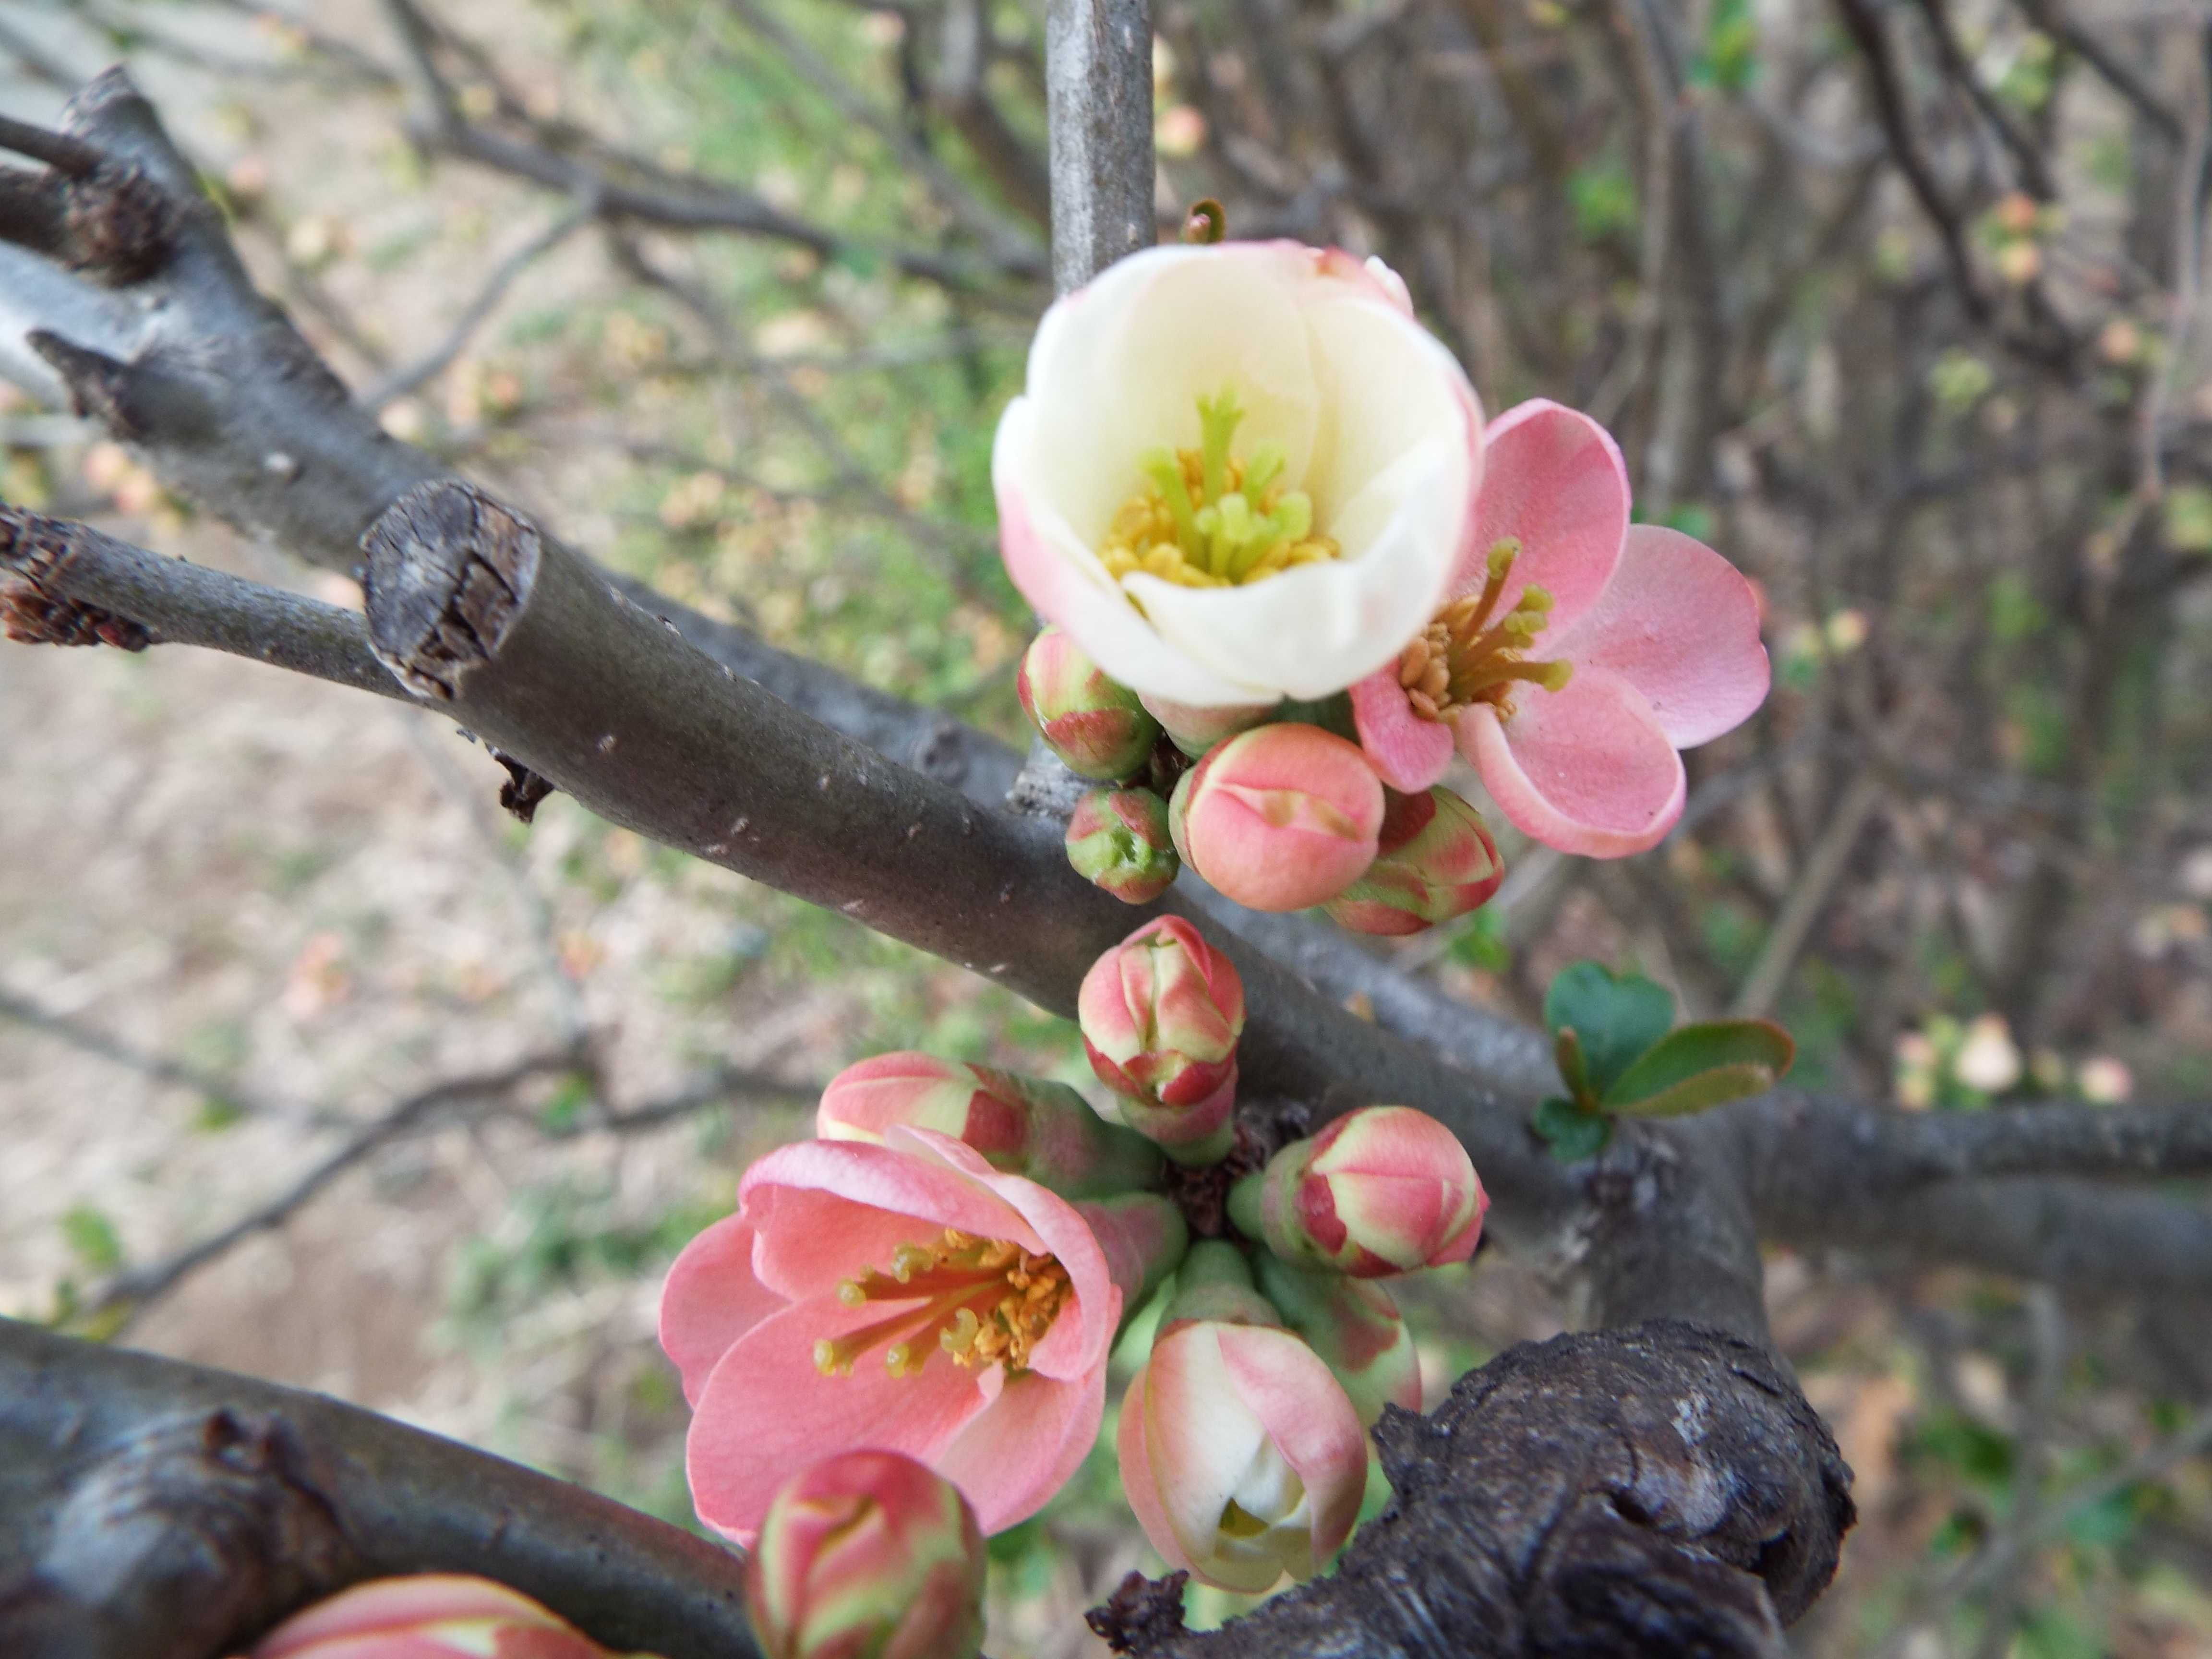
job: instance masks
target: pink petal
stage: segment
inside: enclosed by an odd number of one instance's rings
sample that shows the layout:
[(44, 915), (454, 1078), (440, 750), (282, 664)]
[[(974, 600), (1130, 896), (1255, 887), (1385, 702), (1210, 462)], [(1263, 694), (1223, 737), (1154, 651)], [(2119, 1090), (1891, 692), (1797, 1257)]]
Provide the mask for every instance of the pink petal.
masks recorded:
[(1478, 703), (1456, 722), (1462, 744), (1504, 814), (1527, 835), (1560, 850), (1595, 857), (1617, 857), (1646, 849), (1661, 840), (1680, 816), (1685, 800), (1685, 778), (1680, 758), (1641, 694), (1616, 674), (1581, 667), (1560, 692), (1522, 691), (1511, 718), (1501, 725), (1493, 707)]
[[(1048, 1248), (1016, 1210), (977, 1181), (940, 1159), (902, 1150), (897, 1137), (909, 1131), (892, 1130), (884, 1144), (814, 1140), (784, 1146), (753, 1164), (739, 1184), (741, 1208), (752, 1214), (765, 1188), (774, 1190), (774, 1218), (762, 1221), (754, 1267), (762, 1281), (792, 1300), (822, 1293), (863, 1267), (884, 1266), (896, 1243), (925, 1240), (946, 1227), (986, 1237), (1007, 1239), (1032, 1252)], [(987, 1170), (989, 1167), (963, 1147), (961, 1152)]]
[(931, 1158), (998, 1197), (1018, 1220), (1018, 1231), (984, 1231), (984, 1236), (1013, 1239), (1027, 1249), (1053, 1254), (1068, 1273), (1074, 1297), (1062, 1307), (1049, 1331), (1030, 1352), (1030, 1366), (1042, 1376), (1076, 1379), (1103, 1366), (1121, 1312), (1121, 1292), (1115, 1286), (1105, 1254), (1088, 1223), (1068, 1201), (1025, 1177), (1000, 1172), (970, 1148), (952, 1137), (926, 1130), (896, 1127), (887, 1136), (887, 1146), (916, 1155), (916, 1162)]
[(976, 1511), (980, 1525), (987, 1535), (1007, 1529), (1036, 1512), (1073, 1477), (1097, 1438), (1103, 1412), (1105, 1370), (1102, 1364), (1083, 1380), (1060, 1382), (1035, 1370), (1007, 1378), (995, 1400), (965, 1426), (933, 1461), (935, 1470), (958, 1487)]
[(436, 1620), (497, 1618), (554, 1630), (567, 1630), (565, 1624), (531, 1598), (488, 1579), (459, 1574), (421, 1574), (373, 1581), (358, 1585), (315, 1604), (281, 1625), (253, 1650), (252, 1659), (283, 1659), (309, 1644), (335, 1638), (395, 1631)]
[(1443, 722), (1422, 719), (1413, 712), (1392, 664), (1349, 688), (1354, 720), (1363, 751), (1382, 782), (1403, 793), (1419, 793), (1435, 785), (1447, 770), (1455, 744), (1451, 727)]
[(659, 1312), (659, 1341), (671, 1359), (679, 1367), (686, 1401), (695, 1406), (715, 1364), (749, 1329), (786, 1305), (786, 1298), (761, 1283), (753, 1271), (756, 1231), (753, 1219), (742, 1213), (726, 1218), (701, 1232), (678, 1255), (664, 1284)]
[(1644, 696), (1668, 740), (1679, 749), (1694, 748), (1729, 731), (1756, 710), (1770, 690), (1770, 666), (1760, 637), (1757, 601), (1749, 581), (1717, 553), (1686, 534), (1658, 526), (1631, 526), (1619, 566), (1601, 599), (1567, 633), (1542, 641), (1543, 653), (1615, 672)]
[(713, 1372), (697, 1405), (687, 1441), (687, 1475), (700, 1519), (749, 1547), (775, 1492), (799, 1472), (840, 1451), (865, 1449), (896, 1450), (927, 1463), (990, 1401), (976, 1375), (942, 1356), (931, 1356), (918, 1374), (894, 1378), (878, 1352), (860, 1356), (849, 1376), (823, 1376), (813, 1363), (816, 1340), (841, 1335), (887, 1316), (894, 1309), (880, 1303), (847, 1309), (833, 1293), (794, 1304), (757, 1325), (728, 1351)]
[(1116, 1453), (1124, 1494), (1149, 1541), (1170, 1568), (1192, 1569), (1195, 1565), (1178, 1542), (1162, 1498), (1146, 1444), (1145, 1398), (1147, 1367), (1139, 1369), (1128, 1385), (1121, 1406), (1117, 1430)]
[(1355, 1408), (1321, 1358), (1295, 1334), (1271, 1328), (1224, 1325), (1218, 1328), (1221, 1355), (1244, 1401), (1306, 1487), (1313, 1507), (1313, 1560), (1318, 1568), (1344, 1543), (1356, 1521), (1364, 1490), (1367, 1444)]
[(1146, 1438), (1164, 1511), (1182, 1550), (1197, 1560), (1208, 1560), (1216, 1552), (1223, 1507), (1266, 1441), (1265, 1428), (1228, 1373), (1218, 1334), (1227, 1328), (1212, 1321), (1196, 1321), (1173, 1327), (1156, 1341), (1148, 1364)]
[(1511, 608), (1527, 585), (1540, 585), (1553, 599), (1550, 632), (1564, 629), (1595, 603), (1613, 575), (1629, 524), (1630, 489), (1626, 465), (1612, 436), (1590, 417), (1548, 400), (1536, 398), (1516, 406), (1494, 419), (1484, 432), (1485, 457), (1471, 538), (1452, 592), (1477, 592), (1484, 583), (1488, 552), (1501, 538), (1517, 538), (1522, 546), (1499, 602), (1501, 611)]

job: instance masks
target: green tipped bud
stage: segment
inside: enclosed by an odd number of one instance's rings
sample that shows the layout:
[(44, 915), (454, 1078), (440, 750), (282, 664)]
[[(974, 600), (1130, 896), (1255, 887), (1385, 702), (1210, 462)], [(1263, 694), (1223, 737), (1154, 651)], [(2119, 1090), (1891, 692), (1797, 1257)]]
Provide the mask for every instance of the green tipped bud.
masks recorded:
[(1016, 682), (1022, 707), (1054, 753), (1080, 776), (1117, 781), (1140, 773), (1159, 735), (1159, 727), (1133, 691), (1112, 680), (1061, 629), (1048, 627), (1034, 641), (1023, 659)]
[(1323, 907), (1340, 924), (1358, 933), (1389, 936), (1410, 934), (1474, 910), (1489, 900), (1503, 880), (1504, 866), (1480, 812), (1452, 792), (1436, 787), (1416, 795), (1388, 794), (1376, 857), (1363, 875)]
[(954, 1486), (913, 1459), (893, 1451), (846, 1452), (815, 1465), (785, 1486), (771, 1503), (744, 1573), (748, 1610), (767, 1659), (973, 1659), (981, 1649), (988, 1555), (975, 1513)]
[(1078, 804), (1066, 828), (1065, 845), (1071, 865), (1085, 878), (1124, 902), (1141, 905), (1156, 898), (1175, 881), (1181, 865), (1170, 839), (1167, 804), (1148, 789), (1101, 790), (1092, 791)]

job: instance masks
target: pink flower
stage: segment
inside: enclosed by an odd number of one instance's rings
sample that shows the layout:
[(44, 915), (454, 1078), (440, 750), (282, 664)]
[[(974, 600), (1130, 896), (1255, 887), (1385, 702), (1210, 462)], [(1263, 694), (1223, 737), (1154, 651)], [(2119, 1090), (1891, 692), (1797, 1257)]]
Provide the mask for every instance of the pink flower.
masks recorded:
[(993, 471), (1006, 566), (1021, 592), (1115, 680), (1146, 696), (1201, 708), (1331, 695), (1390, 661), (1433, 611), (1462, 550), (1480, 466), (1481, 410), (1462, 369), (1412, 316), (1402, 283), (1381, 265), (1286, 241), (1147, 249), (1121, 261), (1047, 311), (1030, 353), (1025, 392), (1007, 408), (994, 440)]
[(1178, 852), (1199, 875), (1231, 899), (1255, 909), (1278, 912), (1304, 908), (1334, 898), (1364, 874), (1376, 858), (1384, 814), (1383, 789), (1359, 747), (1316, 726), (1284, 721), (1247, 731), (1218, 744), (1179, 781), (1170, 807), (1170, 825)]
[[(1212, 1584), (1249, 1592), (1266, 1591), (1286, 1571), (1302, 1580), (1321, 1570), (1348, 1536), (1360, 1508), (1367, 1471), (1365, 1443), (1355, 1409), (1322, 1359), (1297, 1336), (1273, 1324), (1273, 1313), (1249, 1287), (1213, 1284), (1177, 1300), (1218, 1304), (1218, 1316), (1180, 1317), (1175, 1306), (1124, 1400), (1117, 1434), (1117, 1455), (1126, 1495), (1147, 1536), (1164, 1559)], [(1213, 1265), (1206, 1258), (1234, 1248), (1217, 1243), (1198, 1245), (1189, 1258), (1202, 1275)]]
[(1316, 1135), (1280, 1148), (1261, 1170), (1241, 1179), (1231, 1190), (1228, 1208), (1238, 1228), (1285, 1261), (1372, 1279), (1467, 1261), (1477, 1243), (1489, 1201), (1464, 1146), (1443, 1124), (1413, 1108), (1383, 1106), (1361, 1109), (1335, 1120)]
[(988, 1556), (975, 1511), (951, 1485), (913, 1459), (891, 1452), (853, 1450), (814, 1464), (784, 1486), (771, 1503), (746, 1571), (747, 1607), (767, 1659), (973, 1659), (982, 1644)]
[(1200, 1163), (1217, 1158), (1226, 1150), (1226, 1126), (1233, 1109), (1237, 1047), (1246, 1019), (1243, 985), (1233, 963), (1181, 917), (1163, 917), (1144, 925), (1093, 963), (1079, 991), (1079, 1017), (1087, 1054), (1097, 1078), (1127, 1097), (1121, 1113), (1127, 1125), (1158, 1142), (1170, 1155)]
[(881, 1145), (817, 1140), (784, 1146), (753, 1164), (741, 1181), (738, 1213), (707, 1230), (676, 1261), (664, 1290), (659, 1334), (696, 1411), (687, 1445), (687, 1472), (701, 1519), (742, 1544), (750, 1544), (775, 1491), (793, 1475), (832, 1452), (866, 1448), (903, 1452), (933, 1467), (969, 1498), (987, 1532), (998, 1532), (1034, 1513), (1071, 1475), (1095, 1438), (1103, 1412), (1106, 1358), (1125, 1297), (1093, 1228), (1079, 1209), (1032, 1181), (1000, 1172), (961, 1142), (927, 1130), (892, 1127)]
[(611, 1659), (609, 1652), (534, 1601), (490, 1580), (463, 1575), (426, 1574), (382, 1579), (356, 1585), (298, 1613), (262, 1639), (248, 1659)]
[(1356, 684), (1351, 693), (1362, 744), (1386, 784), (1411, 794), (1442, 776), (1456, 741), (1508, 818), (1532, 837), (1567, 852), (1619, 857), (1656, 844), (1680, 816), (1686, 781), (1678, 750), (1706, 743), (1737, 726), (1763, 702), (1771, 679), (1752, 586), (1718, 555), (1679, 531), (1630, 523), (1627, 471), (1613, 439), (1589, 417), (1542, 399), (1511, 409), (1492, 423), (1469, 556), (1449, 587), (1450, 600), (1394, 665)]

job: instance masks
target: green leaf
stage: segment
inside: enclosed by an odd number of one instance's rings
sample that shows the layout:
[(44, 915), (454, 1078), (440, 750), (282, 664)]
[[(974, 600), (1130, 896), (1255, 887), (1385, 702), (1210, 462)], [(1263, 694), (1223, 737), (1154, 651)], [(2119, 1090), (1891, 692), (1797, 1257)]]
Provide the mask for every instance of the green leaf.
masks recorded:
[(1574, 1103), (1583, 1110), (1595, 1109), (1598, 1103), (1588, 1080), (1588, 1067), (1578, 1035), (1573, 1026), (1562, 1026), (1556, 1034), (1554, 1051), (1555, 1065)]
[(1613, 1126), (1611, 1117), (1601, 1112), (1585, 1110), (1571, 1100), (1553, 1096), (1541, 1101), (1531, 1118), (1531, 1126), (1560, 1162), (1571, 1163), (1596, 1154), (1610, 1139)]
[(1572, 1027), (1580, 1041), (1591, 1091), (1601, 1098), (1607, 1096), (1614, 1082), (1648, 1049), (1665, 1036), (1674, 1019), (1673, 996), (1655, 982), (1635, 975), (1616, 975), (1599, 963), (1586, 961), (1571, 963), (1553, 979), (1545, 999), (1544, 1016), (1547, 1025), (1555, 1035), (1564, 1027)]
[(1768, 1021), (1723, 1021), (1685, 1026), (1664, 1036), (1617, 1078), (1601, 1098), (1607, 1108), (1649, 1116), (1680, 1115), (1765, 1091), (1789, 1070), (1794, 1057), (1794, 1043), (1786, 1030)]
[(85, 1267), (95, 1273), (107, 1274), (117, 1271), (125, 1261), (120, 1238), (112, 1221), (104, 1212), (88, 1205), (80, 1204), (70, 1208), (60, 1219), (60, 1228), (66, 1243)]

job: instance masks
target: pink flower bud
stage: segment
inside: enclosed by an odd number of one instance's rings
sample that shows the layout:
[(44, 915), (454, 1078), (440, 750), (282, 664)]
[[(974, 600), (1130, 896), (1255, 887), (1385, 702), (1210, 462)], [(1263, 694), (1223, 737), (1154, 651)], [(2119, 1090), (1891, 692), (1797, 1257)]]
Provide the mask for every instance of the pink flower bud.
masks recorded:
[(1048, 628), (1030, 644), (1018, 671), (1017, 690), (1023, 708), (1054, 753), (1075, 772), (1090, 778), (1115, 781), (1141, 771), (1159, 735), (1158, 726), (1141, 705), (1135, 693), (1110, 679), (1060, 628)]
[(1312, 1271), (1291, 1266), (1264, 1252), (1255, 1264), (1260, 1287), (1291, 1328), (1323, 1359), (1353, 1404), (1363, 1425), (1373, 1425), (1388, 1403), (1418, 1413), (1422, 1403), (1422, 1383), (1416, 1346), (1395, 1302), (1381, 1285), (1331, 1271)]
[(1324, 907), (1335, 921), (1355, 932), (1391, 936), (1413, 933), (1477, 908), (1491, 898), (1504, 878), (1504, 866), (1480, 813), (1459, 796), (1440, 787), (1414, 794), (1389, 793), (1375, 860), (1364, 875)]
[(951, 1484), (913, 1459), (895, 1452), (861, 1450), (843, 1453), (816, 1464), (783, 1487), (771, 1503), (745, 1571), (748, 1607), (766, 1659), (971, 1659), (981, 1647), (987, 1555), (975, 1511)]
[(1216, 744), (1265, 720), (1276, 705), (1270, 703), (1240, 704), (1220, 707), (1194, 707), (1145, 695), (1139, 699), (1179, 749), (1195, 760)]
[[(1131, 1382), (1121, 1412), (1116, 1447), (1124, 1488), (1139, 1522), (1161, 1556), (1209, 1583), (1250, 1593), (1269, 1589), (1285, 1572), (1303, 1580), (1322, 1568), (1352, 1531), (1364, 1494), (1368, 1467), (1364, 1439), (1352, 1404), (1316, 1352), (1292, 1332), (1235, 1315), (1238, 1291), (1270, 1319), (1233, 1247), (1212, 1243), (1194, 1248), (1181, 1277), (1200, 1279), (1200, 1298), (1223, 1301), (1230, 1318), (1177, 1316), (1194, 1302), (1189, 1290), (1179, 1293), (1144, 1368)], [(1232, 1262), (1243, 1284), (1204, 1282)]]
[(1067, 824), (1065, 845), (1072, 866), (1083, 876), (1126, 903), (1149, 903), (1173, 884), (1181, 866), (1170, 835), (1166, 803), (1156, 793), (1140, 789), (1091, 791), (1078, 805)]
[(906, 1050), (871, 1057), (846, 1068), (826, 1087), (817, 1111), (817, 1137), (879, 1144), (895, 1126), (933, 1130), (962, 1141), (1003, 1172), (1021, 1175), (1069, 1198), (1109, 1194), (1148, 1187), (1158, 1177), (1160, 1154), (1145, 1138), (1102, 1120), (1080, 1095), (1068, 1086)]
[(1230, 1194), (1230, 1212), (1237, 1227), (1292, 1264), (1330, 1267), (1358, 1278), (1375, 1278), (1468, 1260), (1479, 1237), (1488, 1200), (1463, 1146), (1441, 1122), (1410, 1107), (1366, 1108), (1336, 1120), (1316, 1135), (1281, 1148), (1261, 1171), (1239, 1181)]
[(283, 1622), (252, 1650), (250, 1659), (480, 1659), (486, 1655), (528, 1655), (530, 1659), (611, 1659), (609, 1651), (528, 1597), (488, 1579), (460, 1575), (425, 1574), (366, 1582), (315, 1604)]
[(1234, 1100), (1235, 1055), (1245, 1015), (1242, 982), (1232, 962), (1208, 945), (1190, 923), (1167, 916), (1148, 923), (1100, 957), (1086, 975), (1079, 993), (1079, 1016), (1091, 1065), (1100, 1079), (1124, 1096), (1123, 1121), (1182, 1162), (1212, 1162), (1226, 1152)]
[(1383, 788), (1358, 746), (1314, 726), (1277, 722), (1232, 737), (1212, 750), (1179, 782), (1170, 804), (1170, 829), (1178, 851), (1202, 878), (1233, 901), (1262, 911), (1291, 911), (1322, 903), (1340, 894), (1373, 863), (1383, 815)]

